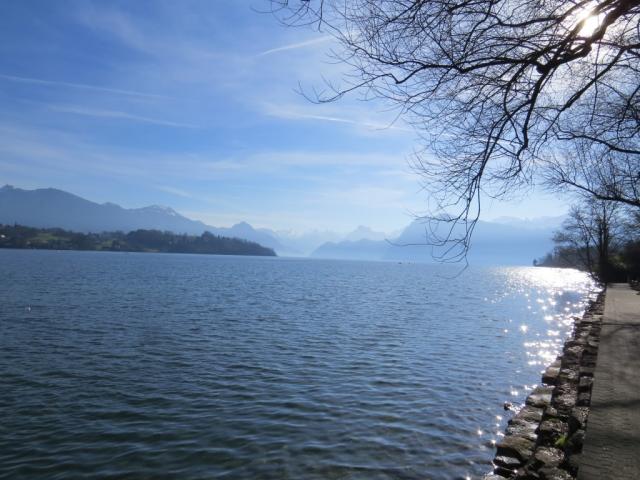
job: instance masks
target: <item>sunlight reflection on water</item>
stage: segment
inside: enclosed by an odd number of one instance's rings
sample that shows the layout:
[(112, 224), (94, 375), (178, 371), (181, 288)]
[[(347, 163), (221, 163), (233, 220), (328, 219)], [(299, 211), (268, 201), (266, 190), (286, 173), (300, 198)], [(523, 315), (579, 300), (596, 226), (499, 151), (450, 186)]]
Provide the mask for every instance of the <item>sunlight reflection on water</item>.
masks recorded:
[[(553, 362), (559, 353), (566, 338), (571, 334), (574, 318), (582, 315), (589, 301), (596, 297), (597, 285), (582, 272), (574, 270), (551, 268), (511, 268), (508, 274), (510, 289), (490, 301), (496, 303), (510, 296), (525, 298), (528, 312), (532, 319), (541, 318), (545, 323), (532, 321), (518, 325), (517, 333), (523, 336), (523, 346), (530, 366), (540, 366), (542, 374), (547, 365)], [(510, 394), (514, 400), (524, 401), (524, 395), (538, 385), (511, 385)], [(495, 436), (490, 442), (495, 443), (498, 437), (503, 437), (504, 421), (499, 415), (493, 432)], [(568, 295), (574, 296), (577, 291), (580, 295), (581, 301), (566, 300)], [(532, 286), (535, 286), (535, 299), (531, 294)], [(510, 329), (504, 328), (504, 334), (509, 333)], [(509, 318), (508, 323), (514, 323)]]

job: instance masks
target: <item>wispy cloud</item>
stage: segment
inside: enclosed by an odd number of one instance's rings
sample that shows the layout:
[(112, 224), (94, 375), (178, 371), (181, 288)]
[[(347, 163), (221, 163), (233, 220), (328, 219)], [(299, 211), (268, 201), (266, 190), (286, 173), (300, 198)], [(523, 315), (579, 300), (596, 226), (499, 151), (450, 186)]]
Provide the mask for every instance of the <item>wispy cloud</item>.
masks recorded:
[(161, 191), (185, 198), (191, 198), (189, 199), (197, 198), (192, 194), (184, 190), (164, 185), (156, 185), (156, 188)]
[(287, 105), (278, 105), (271, 103), (263, 103), (264, 112), (269, 116), (286, 119), (291, 119), (314, 120), (328, 122), (348, 124), (353, 126), (362, 127), (370, 131), (374, 130), (377, 131), (388, 130), (411, 133), (414, 131), (410, 128), (401, 126), (392, 121), (386, 124), (377, 122), (373, 122), (366, 119), (358, 119), (341, 116), (316, 114), (304, 110), (299, 107)]
[(49, 109), (58, 112), (100, 118), (104, 118), (119, 119), (141, 123), (145, 123), (163, 126), (182, 128), (190, 128), (194, 129), (201, 128), (196, 125), (171, 121), (132, 114), (126, 112), (107, 110), (86, 108), (72, 105), (50, 105)]
[(332, 36), (325, 36), (305, 41), (288, 44), (266, 50), (259, 53), (258, 56), (263, 56), (284, 51), (292, 50), (296, 49), (305, 48), (323, 43), (332, 40)]
[(16, 76), (12, 75), (0, 74), (0, 79), (14, 82), (48, 86), (68, 88), (87, 90), (120, 95), (133, 96), (147, 98), (166, 98), (165, 96), (135, 91), (98, 86), (85, 84), (60, 81), (55, 81), (35, 78)]

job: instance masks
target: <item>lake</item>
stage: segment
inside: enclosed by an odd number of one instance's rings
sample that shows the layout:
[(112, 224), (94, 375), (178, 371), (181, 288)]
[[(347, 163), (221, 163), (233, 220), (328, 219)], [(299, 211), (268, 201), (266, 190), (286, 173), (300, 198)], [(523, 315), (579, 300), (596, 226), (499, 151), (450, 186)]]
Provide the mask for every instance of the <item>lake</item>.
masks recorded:
[(583, 312), (592, 283), (578, 271), (527, 267), (462, 268), (458, 266), (198, 255), (0, 250), (0, 478), (135, 478), (301, 480), (349, 479), (386, 480), (476, 478), (489, 471), (496, 441), (506, 422), (503, 401), (520, 402), (539, 379), (544, 364), (553, 360), (571, 327), (571, 316)]

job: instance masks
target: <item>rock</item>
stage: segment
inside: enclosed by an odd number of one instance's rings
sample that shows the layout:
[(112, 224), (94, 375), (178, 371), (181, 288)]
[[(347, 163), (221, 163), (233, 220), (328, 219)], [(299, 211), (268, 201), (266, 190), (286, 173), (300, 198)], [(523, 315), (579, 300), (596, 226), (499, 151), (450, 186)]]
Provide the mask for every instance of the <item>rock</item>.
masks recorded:
[(535, 446), (535, 443), (523, 437), (515, 436), (505, 436), (496, 446), (498, 456), (514, 457), (518, 459), (524, 464), (533, 454), (533, 450)]
[(523, 462), (517, 458), (511, 456), (501, 455), (500, 456), (496, 456), (493, 462), (496, 467), (500, 467), (504, 469), (508, 470), (512, 472), (518, 468), (523, 465)]
[(581, 358), (584, 350), (584, 346), (578, 345), (573, 346), (565, 347), (564, 352), (562, 364), (565, 366), (579, 364)]
[(578, 394), (578, 395), (576, 403), (578, 406), (587, 407), (590, 405), (591, 393), (589, 392), (582, 392)]
[(595, 316), (586, 314), (582, 319), (581, 322), (583, 324), (592, 324), (597, 322), (601, 319), (601, 315), (599, 319)]
[(593, 377), (595, 369), (595, 366), (584, 366), (580, 368), (580, 377), (584, 376)]
[(569, 393), (577, 389), (577, 381), (573, 383), (566, 380), (567, 379), (563, 377), (559, 378), (554, 393), (554, 398), (564, 394)]
[(514, 476), (515, 472), (512, 470), (506, 469), (502, 467), (496, 466), (495, 469), (494, 473), (501, 479), (499, 480), (503, 480), (506, 478), (512, 479)]
[(535, 451), (532, 465), (537, 470), (546, 467), (557, 467), (561, 464), (564, 459), (564, 453), (560, 449), (553, 447), (540, 447)]
[(574, 434), (570, 436), (568, 440), (565, 448), (566, 452), (570, 455), (581, 452), (584, 442), (585, 434), (585, 430), (579, 429)]
[(537, 473), (534, 469), (527, 467), (520, 469), (516, 472), (516, 474), (514, 478), (513, 476), (513, 480), (539, 480), (539, 477)]
[(568, 415), (573, 408), (576, 404), (577, 400), (577, 391), (573, 390), (568, 391), (568, 392), (558, 396), (553, 399), (553, 405), (558, 411), (560, 415)]
[(554, 418), (560, 418), (560, 416), (556, 408), (552, 407), (553, 406), (548, 406), (544, 411), (543, 419)]
[(542, 420), (543, 412), (543, 408), (536, 407), (529, 405), (525, 405), (508, 423), (514, 423), (518, 421), (529, 423), (537, 423)]
[(573, 384), (578, 382), (579, 378), (579, 368), (562, 368), (559, 373), (558, 378), (558, 382), (565, 383)]
[(538, 472), (541, 480), (573, 480), (572, 476), (566, 471), (556, 467), (544, 467), (546, 468), (541, 468)]
[(539, 423), (527, 422), (520, 420), (516, 420), (508, 425), (505, 431), (506, 435), (510, 435), (523, 437), (536, 443), (538, 435), (536, 433)]
[(561, 368), (553, 366), (549, 366), (545, 371), (542, 377), (542, 382), (549, 385), (554, 385), (559, 374)]
[(579, 392), (590, 392), (593, 384), (593, 377), (583, 376), (581, 376), (579, 382), (579, 386), (578, 388)]
[(553, 390), (553, 387), (547, 386), (537, 386), (528, 396), (526, 400), (526, 404), (530, 406), (542, 408), (550, 404)]
[(543, 442), (549, 445), (554, 445), (556, 441), (566, 434), (568, 431), (568, 425), (559, 419), (547, 419), (541, 423), (538, 432)]
[(588, 407), (576, 407), (572, 409), (572, 410), (568, 420), (569, 432), (572, 433), (579, 429), (585, 429), (589, 411)]
[(597, 359), (597, 355), (596, 354), (588, 353), (585, 352), (583, 356), (580, 364), (586, 367), (595, 367)]

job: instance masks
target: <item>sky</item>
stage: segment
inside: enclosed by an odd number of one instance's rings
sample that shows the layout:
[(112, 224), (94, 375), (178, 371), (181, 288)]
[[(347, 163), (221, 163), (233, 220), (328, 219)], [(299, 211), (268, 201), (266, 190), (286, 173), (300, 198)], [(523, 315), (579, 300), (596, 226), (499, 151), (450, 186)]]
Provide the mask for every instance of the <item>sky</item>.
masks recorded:
[[(285, 27), (265, 11), (268, 0), (156, 1), (25, 0), (3, 3), (0, 32), (0, 183), (23, 188), (60, 188), (93, 201), (117, 203), (128, 208), (157, 204), (169, 206), (185, 215), (215, 226), (228, 226), (243, 220), (260, 227), (301, 232), (311, 230), (349, 231), (362, 224), (386, 233), (402, 228), (424, 210), (427, 202), (418, 177), (410, 168), (410, 156), (418, 145), (416, 133), (394, 115), (393, 106), (352, 96), (330, 104), (317, 105), (300, 94), (324, 88), (324, 80), (339, 82), (346, 69), (327, 54), (337, 45), (324, 31)], [(484, 218), (555, 216), (567, 211), (561, 200), (534, 190), (510, 201), (485, 203)]]

